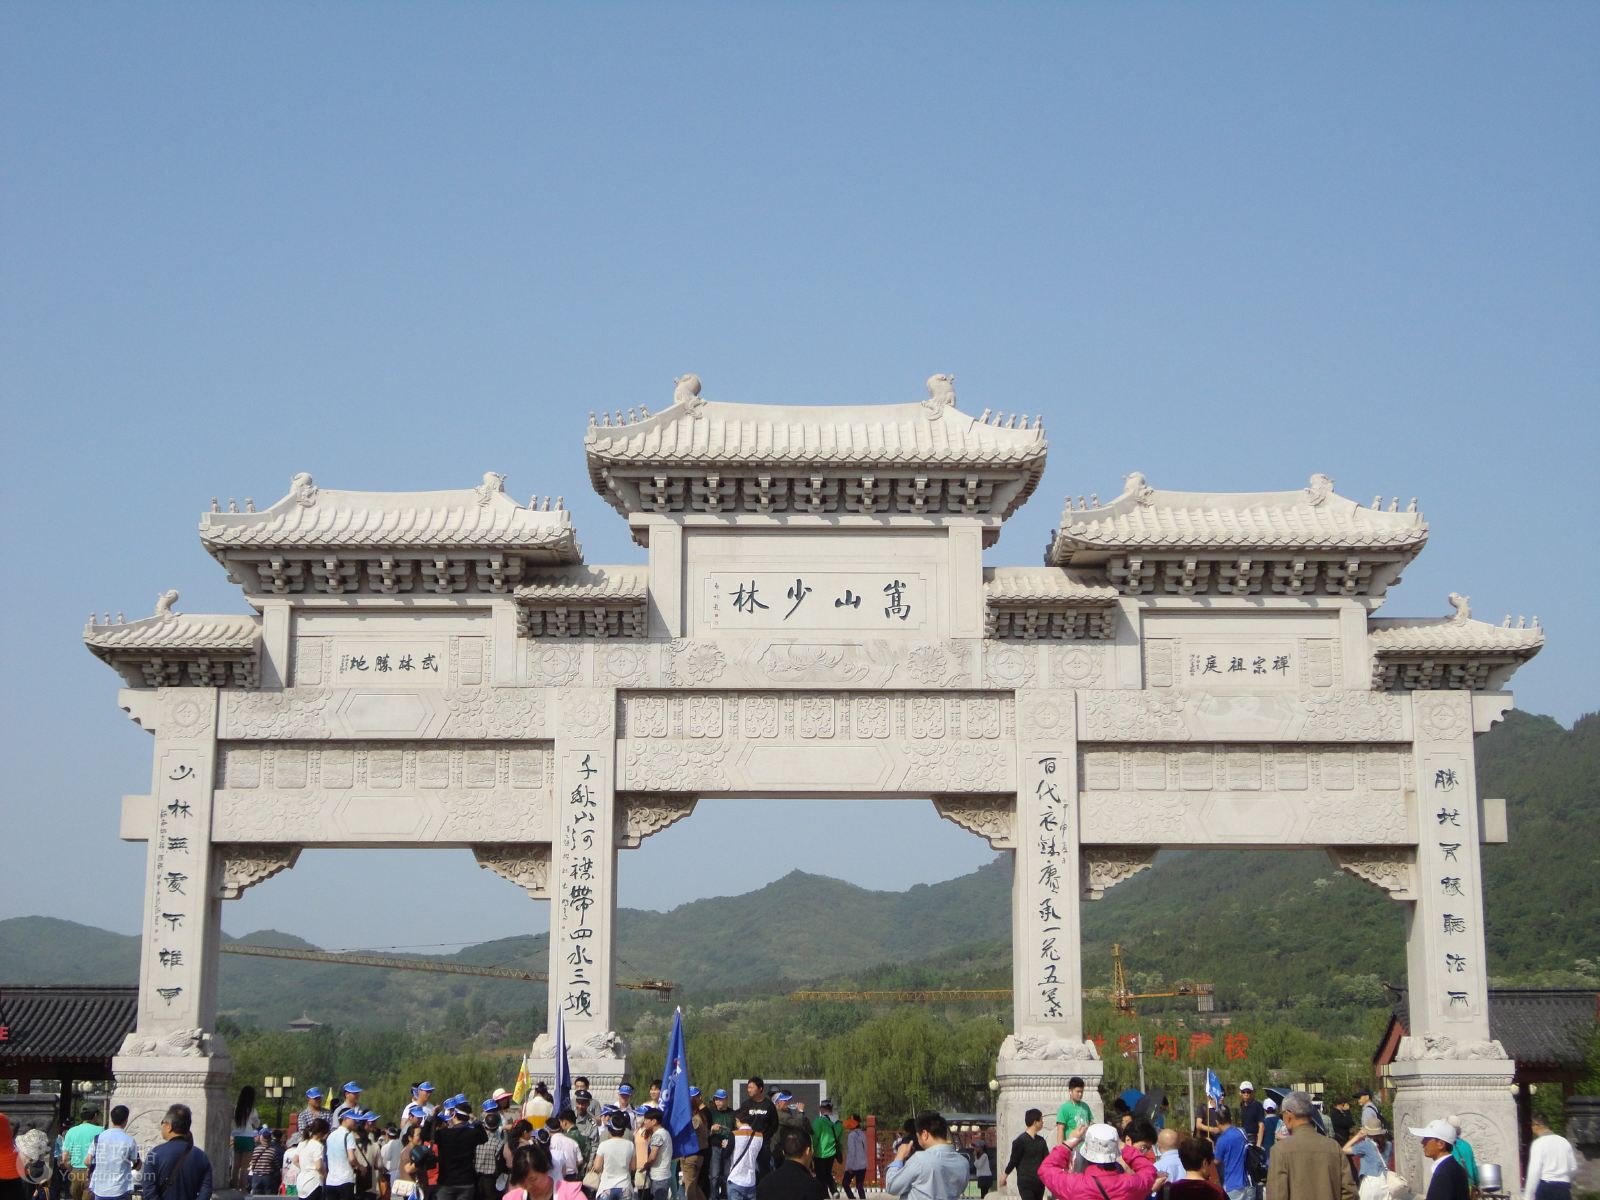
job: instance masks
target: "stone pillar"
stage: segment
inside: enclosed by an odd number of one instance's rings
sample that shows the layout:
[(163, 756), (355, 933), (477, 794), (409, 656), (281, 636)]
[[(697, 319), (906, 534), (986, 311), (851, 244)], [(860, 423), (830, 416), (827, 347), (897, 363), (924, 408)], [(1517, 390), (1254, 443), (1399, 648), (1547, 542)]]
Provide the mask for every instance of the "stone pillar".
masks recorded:
[(1079, 806), (1075, 692), (1024, 689), (1016, 694), (1018, 786), (1013, 867), (1013, 984), (1014, 1034), (1004, 1040), (997, 1060), (999, 1145), (1005, 1146), (1023, 1129), (1023, 1112), (1035, 1106), (1045, 1113), (1047, 1126), (1053, 1127), (1055, 1111), (1067, 1095), (1068, 1079), (1080, 1075), (1087, 1084), (1085, 1099), (1098, 1118), (1102, 1113), (1098, 1087), (1104, 1071), (1096, 1049), (1083, 1035), (1080, 939)]
[(560, 691), (555, 754), (556, 788), (550, 875), (550, 982), (547, 1033), (536, 1042), (529, 1062), (534, 1078), (553, 1083), (556, 1051), (554, 1036), (556, 1012), (562, 1012), (572, 1072), (589, 1078), (597, 1095), (610, 1094), (627, 1073), (626, 1046), (612, 1028), (616, 886), (615, 714), (617, 699), (614, 689), (571, 688)]
[(1457, 1114), (1480, 1163), (1499, 1163), (1508, 1188), (1516, 1186), (1520, 1173), (1515, 1102), (1512, 1088), (1515, 1066), (1489, 1032), (1480, 842), (1481, 834), (1474, 761), (1471, 693), (1464, 691), (1415, 692), (1412, 697), (1417, 808), (1416, 899), (1407, 905), (1408, 1031), (1391, 1066), (1401, 1174), (1413, 1182), (1426, 1179), (1419, 1143), (1404, 1130)]
[(144, 1148), (159, 1140), (159, 1121), (171, 1103), (185, 1103), (193, 1111), (196, 1142), (218, 1163), (231, 1163), (232, 1065), (215, 1025), (220, 924), (222, 860), (211, 843), (213, 789), (215, 784), (218, 693), (215, 688), (164, 688), (156, 698), (156, 741), (147, 851), (147, 877), (143, 911), (139, 1004), (136, 1028), (113, 1059), (114, 1101), (130, 1109), (129, 1131)]

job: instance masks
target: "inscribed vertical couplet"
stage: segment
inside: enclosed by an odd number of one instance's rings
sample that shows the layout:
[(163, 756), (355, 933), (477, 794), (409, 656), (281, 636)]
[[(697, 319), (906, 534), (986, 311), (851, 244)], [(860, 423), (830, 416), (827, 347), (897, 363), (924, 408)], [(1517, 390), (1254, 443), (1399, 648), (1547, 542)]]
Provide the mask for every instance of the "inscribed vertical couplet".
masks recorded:
[(185, 689), (185, 701), (198, 705), (210, 702), (211, 716), (198, 733), (178, 739), (160, 734), (154, 775), (155, 821), (147, 852), (146, 910), (138, 1027), (141, 1033), (212, 1028), (215, 1008), (215, 944), (221, 909), (213, 881), (211, 834), (214, 766), (215, 691), (208, 689)]
[(1487, 985), (1480, 845), (1481, 835), (1472, 741), (1471, 694), (1457, 691), (1414, 694), (1418, 812), (1418, 887), (1408, 940), (1408, 966), (1411, 994), (1412, 1033), (1476, 1040), (1488, 1038)]
[(610, 713), (615, 702), (611, 694), (564, 696), (562, 705), (575, 718), (566, 720), (557, 750), (558, 772), (557, 818), (552, 851), (550, 1013), (561, 1012), (568, 1037), (574, 1044), (610, 1030), (613, 922), (615, 907), (615, 757), (612, 721), (593, 718), (596, 713)]
[(1081, 1041), (1081, 971), (1079, 951), (1079, 816), (1074, 701), (1072, 693), (1025, 691), (1017, 694), (1019, 725), (1014, 903), (1016, 1023), (1018, 1032), (1036, 1032)]

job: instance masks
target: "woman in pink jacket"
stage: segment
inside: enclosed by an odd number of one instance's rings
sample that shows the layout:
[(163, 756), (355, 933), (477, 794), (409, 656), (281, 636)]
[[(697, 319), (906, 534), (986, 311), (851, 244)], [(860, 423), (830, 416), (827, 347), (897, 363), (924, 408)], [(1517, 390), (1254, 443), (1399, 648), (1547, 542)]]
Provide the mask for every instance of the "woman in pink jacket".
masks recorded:
[[(1157, 1175), (1152, 1160), (1132, 1145), (1122, 1146), (1116, 1130), (1111, 1125), (1097, 1124), (1088, 1127), (1080, 1137), (1070, 1137), (1053, 1148), (1039, 1168), (1039, 1177), (1051, 1194), (1059, 1200), (1148, 1200)], [(1072, 1154), (1081, 1145), (1085, 1166), (1082, 1173), (1072, 1173)]]

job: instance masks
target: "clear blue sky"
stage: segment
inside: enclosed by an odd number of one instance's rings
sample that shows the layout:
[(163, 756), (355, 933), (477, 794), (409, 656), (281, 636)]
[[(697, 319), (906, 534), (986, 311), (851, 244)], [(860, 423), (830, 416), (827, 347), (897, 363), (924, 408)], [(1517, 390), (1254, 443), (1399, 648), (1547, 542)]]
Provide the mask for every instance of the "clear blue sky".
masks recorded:
[[(963, 408), (1045, 413), (1053, 449), (1045, 482), (990, 555), (991, 563), (1035, 563), (1067, 492), (1113, 494), (1129, 469), (1176, 489), (1288, 489), (1323, 470), (1350, 496), (1420, 496), (1433, 540), (1385, 611), (1436, 615), (1461, 590), (1481, 615), (1539, 614), (1552, 644), (1516, 681), (1522, 706), (1569, 720), (1597, 706), (1595, 491), (1600, 330), (1600, 6), (1592, 4), (195, 4), (8, 3), (0, 13), (0, 391), (5, 407), (5, 813), (11, 866), (0, 874), (0, 916), (42, 911), (130, 932), (137, 924), (144, 853), (115, 839), (118, 795), (148, 788), (150, 741), (114, 708), (115, 677), (80, 647), (90, 609), (146, 613), (160, 589), (180, 587), (186, 611), (243, 611), (242, 598), (198, 545), (194, 524), (213, 495), (275, 501), (300, 469), (329, 486), (398, 489), (470, 485), (495, 468), (515, 494), (565, 494), (592, 563), (639, 561), (623, 523), (588, 490), (579, 447), (588, 410), (669, 401), (673, 375), (696, 370), (713, 399), (799, 403), (919, 400), (928, 373), (954, 371)], [(749, 888), (796, 866), (892, 887), (962, 873), (989, 852), (921, 806), (764, 806), (732, 821), (723, 802), (623, 857), (622, 901), (652, 907)], [(336, 854), (315, 854), (226, 911), (231, 933), (273, 924), (329, 945), (386, 942), (399, 892), (434, 881), (462, 900), (453, 911), (418, 915), (400, 943), (478, 938), (542, 927), (543, 913), (459, 852)], [(340, 891), (376, 898), (371, 937), (331, 930), (309, 898)]]

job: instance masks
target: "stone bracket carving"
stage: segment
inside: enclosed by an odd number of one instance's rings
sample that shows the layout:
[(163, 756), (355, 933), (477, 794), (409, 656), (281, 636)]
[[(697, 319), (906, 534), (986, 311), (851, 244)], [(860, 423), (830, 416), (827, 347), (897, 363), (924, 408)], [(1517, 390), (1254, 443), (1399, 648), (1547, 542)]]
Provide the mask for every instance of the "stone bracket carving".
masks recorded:
[(1016, 848), (1015, 823), (1015, 799), (1008, 796), (934, 796), (933, 803), (939, 816), (986, 840), (991, 847), (1001, 850), (1011, 850)]
[(526, 843), (500, 846), (473, 846), (472, 850), (478, 865), (524, 889), (533, 899), (550, 899), (549, 883), (551, 851), (549, 843)]
[(1101, 900), (1108, 889), (1153, 866), (1158, 849), (1139, 846), (1109, 846), (1082, 850), (1080, 859), (1083, 898), (1089, 900)]
[(643, 840), (686, 818), (694, 811), (698, 797), (669, 794), (624, 794), (617, 797), (616, 845), (620, 848), (638, 848)]
[(1392, 900), (1415, 901), (1418, 897), (1416, 887), (1416, 857), (1414, 849), (1398, 846), (1393, 847), (1327, 848), (1327, 853), (1334, 864), (1342, 870), (1387, 892)]
[[(629, 1045), (614, 1031), (608, 1030), (571, 1043), (568, 1048), (568, 1055), (571, 1060), (586, 1063), (610, 1060), (626, 1060)], [(558, 1047), (553, 1034), (547, 1032), (539, 1034), (531, 1047), (529, 1058), (535, 1062), (555, 1059)]]
[(301, 852), (301, 847), (284, 844), (236, 844), (217, 846), (222, 858), (222, 869), (218, 892), (222, 899), (238, 899), (248, 888), (265, 881), (294, 866)]
[(1094, 1062), (1101, 1058), (1094, 1042), (1039, 1035), (1009, 1035), (1004, 1039), (997, 1058), (1002, 1067), (1014, 1063), (1063, 1062)]
[(1396, 1061), (1497, 1062), (1511, 1062), (1499, 1040), (1467, 1040), (1446, 1036), (1421, 1036), (1412, 1035), (1401, 1038), (1395, 1057)]

